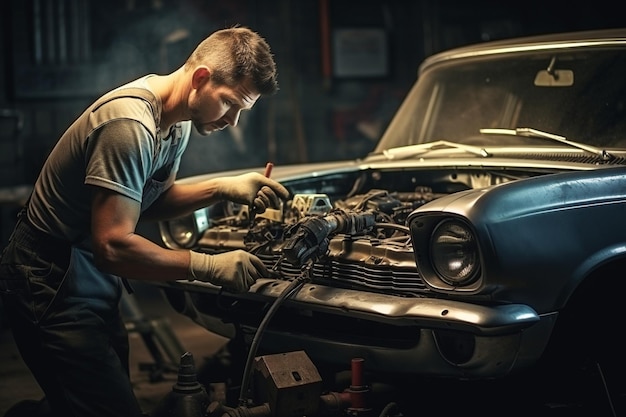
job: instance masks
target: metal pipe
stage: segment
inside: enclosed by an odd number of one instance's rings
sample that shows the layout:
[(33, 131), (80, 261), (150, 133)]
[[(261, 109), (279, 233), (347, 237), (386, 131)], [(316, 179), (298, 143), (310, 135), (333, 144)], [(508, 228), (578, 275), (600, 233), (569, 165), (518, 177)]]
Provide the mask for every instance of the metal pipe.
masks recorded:
[(322, 75), (325, 87), (330, 89), (332, 77), (332, 68), (331, 49), (330, 44), (331, 44), (329, 8), (329, 0), (319, 0), (320, 30), (320, 41), (321, 57)]
[(65, 0), (57, 0), (57, 16), (58, 24), (57, 28), (58, 40), (58, 64), (66, 64), (67, 62), (68, 51), (67, 50), (67, 34), (66, 11), (66, 5)]
[(42, 45), (42, 35), (41, 0), (33, 0), (33, 57), (35, 65), (41, 65), (43, 60)]
[(44, 53), (46, 54), (45, 59), (46, 64), (54, 64), (56, 60), (56, 46), (54, 28), (55, 23), (54, 20), (54, 1), (45, 1), (45, 16), (46, 42), (45, 49)]

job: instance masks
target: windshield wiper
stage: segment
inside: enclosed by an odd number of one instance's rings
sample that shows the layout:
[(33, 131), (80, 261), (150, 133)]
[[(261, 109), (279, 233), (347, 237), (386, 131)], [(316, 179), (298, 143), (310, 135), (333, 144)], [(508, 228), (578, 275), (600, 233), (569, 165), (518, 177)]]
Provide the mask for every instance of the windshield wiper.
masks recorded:
[(383, 150), (382, 153), (388, 160), (395, 159), (405, 159), (421, 155), (429, 152), (438, 147), (444, 147), (462, 150), (469, 153), (484, 157), (490, 156), (490, 154), (483, 148), (451, 142), (443, 140), (438, 141), (393, 148)]
[(484, 128), (479, 130), (481, 134), (492, 134), (505, 135), (520, 136), (524, 137), (546, 139), (558, 142), (599, 156), (604, 160), (608, 160), (614, 158), (605, 150), (589, 145), (568, 140), (564, 137), (532, 128), (524, 127), (512, 129), (498, 128)]

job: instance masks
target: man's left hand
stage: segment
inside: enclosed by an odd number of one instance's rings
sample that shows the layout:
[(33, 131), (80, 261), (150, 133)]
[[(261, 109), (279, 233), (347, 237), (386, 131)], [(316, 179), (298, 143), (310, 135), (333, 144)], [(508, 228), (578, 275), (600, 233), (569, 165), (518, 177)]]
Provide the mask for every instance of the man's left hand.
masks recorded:
[(289, 196), (289, 191), (280, 183), (259, 173), (253, 172), (236, 176), (217, 178), (219, 192), (220, 196), (224, 199), (238, 203), (247, 205), (257, 213), (263, 213), (266, 209), (271, 207), (278, 208), (281, 200), (286, 200)]

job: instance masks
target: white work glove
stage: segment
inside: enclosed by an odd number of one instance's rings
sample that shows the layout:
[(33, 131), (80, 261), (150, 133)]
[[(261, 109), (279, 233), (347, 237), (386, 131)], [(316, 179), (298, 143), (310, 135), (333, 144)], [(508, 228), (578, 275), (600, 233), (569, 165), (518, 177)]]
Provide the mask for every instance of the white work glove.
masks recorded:
[(266, 209), (271, 207), (278, 208), (280, 205), (280, 200), (286, 200), (289, 196), (288, 190), (281, 184), (259, 173), (252, 172), (241, 175), (217, 178), (218, 192), (222, 198), (233, 202), (248, 205), (252, 211), (258, 214), (263, 213)]
[(269, 276), (269, 271), (258, 257), (243, 250), (235, 250), (218, 254), (212, 255), (191, 251), (188, 277), (189, 281), (198, 280), (211, 283), (233, 292), (246, 292), (255, 282), (259, 278)]

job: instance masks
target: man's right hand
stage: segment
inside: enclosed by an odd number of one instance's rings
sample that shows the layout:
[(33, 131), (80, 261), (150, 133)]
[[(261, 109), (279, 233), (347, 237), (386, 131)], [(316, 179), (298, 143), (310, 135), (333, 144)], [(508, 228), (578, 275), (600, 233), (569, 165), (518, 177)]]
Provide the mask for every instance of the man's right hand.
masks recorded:
[(189, 280), (198, 280), (211, 283), (215, 285), (221, 286), (225, 289), (234, 292), (246, 292), (255, 283), (257, 279), (270, 276), (269, 272), (263, 263), (258, 257), (243, 250), (235, 250), (214, 255), (204, 254), (192, 251), (190, 253)]

